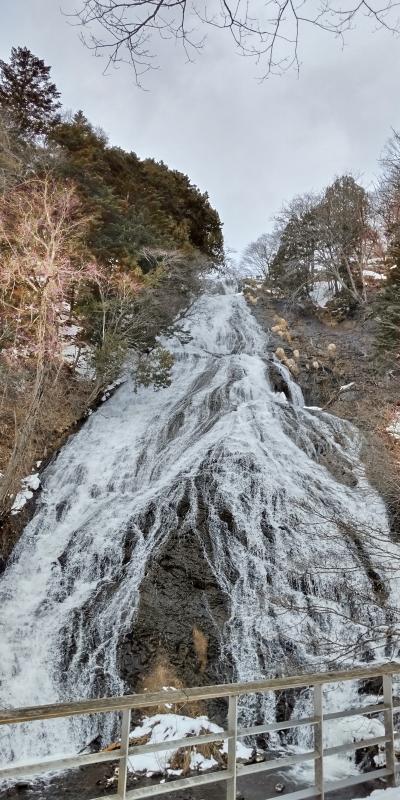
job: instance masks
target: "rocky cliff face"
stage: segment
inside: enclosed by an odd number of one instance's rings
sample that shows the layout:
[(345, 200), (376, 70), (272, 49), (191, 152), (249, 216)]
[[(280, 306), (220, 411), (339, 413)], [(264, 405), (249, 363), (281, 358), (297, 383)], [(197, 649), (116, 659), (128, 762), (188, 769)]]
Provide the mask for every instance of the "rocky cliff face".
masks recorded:
[[(136, 689), (146, 682), (156, 667), (160, 665), (183, 685), (192, 686), (229, 680), (233, 675), (223, 656), (223, 630), (229, 616), (230, 597), (219, 584), (211, 564), (212, 550), (204, 520), (198, 519), (196, 529), (190, 527), (182, 531), (182, 526), (168, 536), (159, 549), (152, 557), (141, 585), (139, 603), (131, 629), (125, 634), (119, 643), (118, 656), (122, 678), (131, 689)], [(200, 647), (198, 631), (206, 639)]]

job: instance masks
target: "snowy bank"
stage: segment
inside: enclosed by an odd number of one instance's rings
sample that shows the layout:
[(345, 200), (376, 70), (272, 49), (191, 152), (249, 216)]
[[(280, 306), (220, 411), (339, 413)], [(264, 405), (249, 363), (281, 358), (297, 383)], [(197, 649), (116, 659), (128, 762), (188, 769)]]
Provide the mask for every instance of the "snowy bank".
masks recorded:
[[(21, 480), (21, 489), (17, 494), (14, 500), (11, 510), (12, 515), (18, 514), (26, 504), (33, 496), (34, 492), (40, 488), (41, 482), (38, 473), (34, 473)], [(41, 462), (36, 462), (40, 466)]]
[[(131, 732), (130, 741), (131, 746), (138, 744), (156, 744), (178, 740), (188, 737), (188, 746), (190, 746), (190, 737), (213, 733), (218, 734), (223, 733), (223, 728), (211, 722), (206, 716), (192, 717), (171, 713), (162, 713), (149, 717), (145, 717), (140, 724)], [(145, 774), (150, 777), (155, 774), (180, 775), (185, 771), (179, 762), (183, 759), (177, 759), (178, 748), (133, 756), (129, 758), (128, 767), (131, 772)], [(205, 771), (219, 766), (223, 757), (227, 752), (227, 741), (221, 740), (194, 747), (190, 751), (185, 748), (185, 752), (190, 753), (190, 760), (185, 761), (186, 770)], [(237, 748), (237, 759), (247, 761), (252, 757), (253, 749), (245, 746), (238, 741)]]

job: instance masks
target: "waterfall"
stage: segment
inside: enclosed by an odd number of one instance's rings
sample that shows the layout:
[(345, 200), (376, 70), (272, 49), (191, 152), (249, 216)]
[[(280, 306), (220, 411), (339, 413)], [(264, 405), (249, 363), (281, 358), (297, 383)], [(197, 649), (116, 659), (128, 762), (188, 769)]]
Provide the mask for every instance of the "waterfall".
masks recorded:
[[(323, 412), (304, 408), (300, 391), (285, 368), (277, 364), (288, 389), (285, 393), (274, 391), (268, 340), (239, 292), (213, 284), (198, 299), (184, 320), (185, 336), (172, 336), (164, 343), (175, 357), (172, 386), (158, 390), (134, 387), (128, 379), (64, 447), (42, 476), (43, 487), (34, 517), (27, 526), (0, 583), (0, 704), (13, 707), (126, 692), (118, 655), (121, 639), (133, 626), (140, 599), (141, 585), (157, 552), (177, 530), (182, 537), (196, 537), (207, 565), (228, 602), (227, 618), (219, 632), (221, 677), (228, 663), (232, 678), (242, 681), (266, 677), (398, 656), (388, 634), (394, 609), (399, 609), (399, 586), (391, 565), (400, 552), (391, 540), (383, 502), (367, 482), (359, 456), (360, 436), (350, 424)], [(52, 752), (65, 753), (81, 748), (100, 731), (103, 741), (112, 736), (112, 721), (75, 719), (0, 730), (1, 759), (26, 760)], [(273, 699), (267, 696), (262, 711), (274, 715)], [(242, 716), (254, 719), (255, 704), (242, 708)], [(199, 512), (208, 542), (203, 542), (199, 524)]]

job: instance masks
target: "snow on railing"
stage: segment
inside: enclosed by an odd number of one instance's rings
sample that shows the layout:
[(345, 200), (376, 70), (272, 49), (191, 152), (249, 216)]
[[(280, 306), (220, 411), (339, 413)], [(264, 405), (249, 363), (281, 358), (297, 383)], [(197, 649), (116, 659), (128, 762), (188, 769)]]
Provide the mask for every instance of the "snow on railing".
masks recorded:
[[(400, 664), (390, 663), (379, 666), (353, 669), (345, 671), (318, 673), (246, 683), (227, 684), (140, 694), (0, 711), (0, 725), (23, 723), (97, 713), (121, 713), (121, 740), (118, 749), (46, 760), (35, 764), (13, 764), (0, 769), (0, 780), (19, 779), (24, 775), (80, 767), (91, 764), (118, 761), (118, 794), (108, 795), (102, 800), (139, 800), (218, 782), (226, 782), (226, 800), (236, 800), (236, 784), (237, 778), (314, 761), (314, 785), (284, 795), (287, 800), (303, 800), (316, 797), (324, 800), (324, 793), (385, 777), (391, 785), (397, 785), (398, 773), (395, 752), (395, 740), (400, 734), (394, 730), (393, 713), (400, 713), (400, 707), (393, 707), (392, 677), (400, 674)], [(213, 700), (223, 698), (228, 699), (228, 713), (226, 730), (154, 743), (130, 746), (131, 711), (163, 705)], [(169, 781), (127, 791), (129, 757), (205, 744), (223, 740), (227, 742), (227, 767), (213, 772)], [(311, 688), (313, 692), (313, 716), (252, 726), (238, 727), (237, 701), (239, 697), (259, 693), (273, 692), (298, 688)], [(246, 765), (237, 764), (237, 740), (261, 734), (297, 728), (310, 725), (314, 731), (314, 743), (311, 751)], [(323, 686), (350, 680), (368, 680), (372, 678), (382, 678), (383, 686), (382, 702), (328, 713), (323, 712)], [(330, 783), (323, 778), (326, 757), (379, 745), (385, 748), (386, 766)], [(380, 714), (384, 716), (384, 734), (330, 747), (324, 746), (324, 722), (357, 716)]]

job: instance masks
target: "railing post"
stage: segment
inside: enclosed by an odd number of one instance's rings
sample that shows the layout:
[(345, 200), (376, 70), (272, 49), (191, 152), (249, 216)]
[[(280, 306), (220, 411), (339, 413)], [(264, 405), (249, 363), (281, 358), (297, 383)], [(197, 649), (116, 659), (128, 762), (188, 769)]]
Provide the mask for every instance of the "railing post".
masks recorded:
[(118, 793), (117, 797), (123, 800), (126, 798), (127, 777), (128, 761), (129, 739), (131, 720), (131, 711), (129, 709), (122, 712), (121, 739), (121, 743), (120, 747), (121, 751), (121, 756), (119, 760), (118, 789)]
[(236, 800), (236, 762), (237, 740), (237, 696), (229, 696), (228, 719), (228, 756), (227, 767), (228, 771), (232, 773), (232, 777), (227, 780), (227, 789), (226, 796), (227, 800)]
[(323, 684), (314, 685), (314, 716), (318, 718), (318, 722), (314, 726), (314, 749), (318, 754), (315, 762), (315, 783), (317, 791), (321, 800), (324, 800), (324, 762), (323, 721)]
[(390, 707), (384, 712), (385, 726), (385, 735), (388, 741), (385, 744), (386, 766), (392, 772), (392, 778), (391, 782), (393, 786), (397, 786), (397, 774), (394, 741), (393, 703), (392, 675), (383, 675), (383, 690), (384, 704)]

